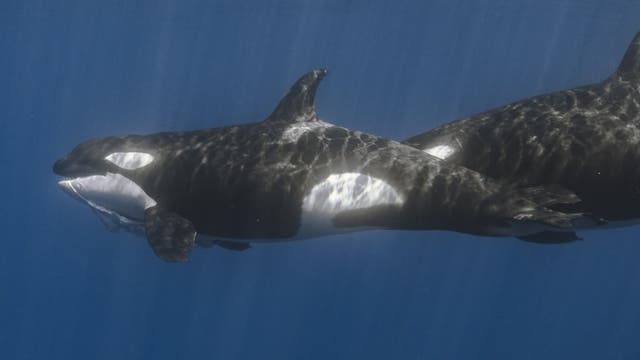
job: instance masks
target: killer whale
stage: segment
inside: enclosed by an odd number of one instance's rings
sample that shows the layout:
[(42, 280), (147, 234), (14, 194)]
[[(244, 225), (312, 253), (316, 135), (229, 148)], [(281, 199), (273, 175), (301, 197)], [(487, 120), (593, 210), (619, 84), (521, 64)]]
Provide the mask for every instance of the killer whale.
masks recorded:
[(234, 250), (245, 250), (254, 242), (290, 240), (365, 229), (444, 230), (491, 236), (524, 236), (542, 231), (571, 231), (575, 223), (583, 219), (581, 214), (552, 210), (553, 205), (574, 203), (580, 200), (573, 193), (556, 187), (513, 188), (504, 186), (471, 170), (444, 162), (415, 148), (358, 131), (354, 131), (322, 121), (316, 114), (314, 103), (315, 92), (327, 70), (315, 70), (301, 76), (267, 119), (256, 123), (193, 131), (104, 137), (83, 142), (54, 164), (53, 171), (64, 178), (59, 183), (63, 190), (92, 208), (107, 225), (145, 235), (155, 253), (166, 261), (186, 261), (193, 247), (219, 246)]
[(485, 112), (460, 119), (407, 139), (404, 143), (439, 157), (445, 162), (464, 166), (501, 181), (510, 182), (522, 186), (557, 184), (576, 193), (583, 201), (572, 210), (588, 212), (608, 226), (623, 226), (637, 223), (640, 218), (640, 32), (632, 40), (615, 72), (601, 83), (551, 93), (526, 99)]

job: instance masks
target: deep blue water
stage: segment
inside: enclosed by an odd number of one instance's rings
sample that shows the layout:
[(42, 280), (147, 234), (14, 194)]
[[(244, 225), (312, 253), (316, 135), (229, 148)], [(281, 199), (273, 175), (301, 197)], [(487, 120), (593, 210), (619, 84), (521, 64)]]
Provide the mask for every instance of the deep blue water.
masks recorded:
[(640, 28), (640, 2), (634, 0), (298, 1), (291, 0), (213, 1), (58, 1), (1, 1), (0, 6), (0, 167), (2, 244), (0, 254), (0, 359), (522, 359), (640, 359), (640, 227), (584, 233), (585, 242), (545, 247), (508, 238), (493, 239), (441, 232), (369, 232), (297, 242), (257, 246), (241, 254), (220, 249), (196, 250), (189, 264), (168, 264), (155, 257), (143, 238), (107, 232), (91, 212), (58, 190), (50, 164), (82, 140), (102, 135), (205, 128), (262, 120), (298, 75), (321, 65), (331, 71), (318, 92), (317, 109), (322, 119), (399, 140), (453, 119), (532, 95), (599, 81), (614, 71), (630, 39)]

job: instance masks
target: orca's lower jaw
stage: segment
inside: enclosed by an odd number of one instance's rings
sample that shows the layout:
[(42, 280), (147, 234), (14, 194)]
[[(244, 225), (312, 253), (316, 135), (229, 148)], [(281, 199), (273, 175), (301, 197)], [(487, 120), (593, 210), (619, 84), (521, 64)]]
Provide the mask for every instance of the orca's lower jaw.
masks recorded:
[(113, 230), (120, 228), (131, 229), (143, 224), (145, 210), (156, 205), (156, 201), (146, 194), (143, 189), (133, 181), (119, 174), (107, 173), (103, 175), (95, 175), (73, 178), (67, 178), (57, 182), (61, 189), (73, 198), (89, 206), (107, 227)]
[(81, 196), (73, 185), (78, 179), (66, 178), (66, 177), (59, 181), (58, 180), (58, 185), (62, 191), (69, 195), (71, 197), (83, 203), (87, 203), (86, 199), (85, 199)]

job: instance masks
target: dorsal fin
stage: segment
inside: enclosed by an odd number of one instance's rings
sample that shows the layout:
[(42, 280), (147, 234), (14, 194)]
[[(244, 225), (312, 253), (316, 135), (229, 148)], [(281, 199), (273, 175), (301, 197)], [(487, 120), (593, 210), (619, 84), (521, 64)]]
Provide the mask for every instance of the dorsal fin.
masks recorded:
[(316, 69), (305, 74), (295, 82), (286, 95), (282, 98), (278, 105), (269, 117), (264, 121), (277, 121), (292, 122), (311, 121), (315, 120), (315, 114), (314, 101), (317, 88), (321, 80), (327, 75), (327, 69)]
[(630, 81), (640, 81), (640, 32), (635, 35), (635, 36), (628, 48), (615, 74), (625, 80)]

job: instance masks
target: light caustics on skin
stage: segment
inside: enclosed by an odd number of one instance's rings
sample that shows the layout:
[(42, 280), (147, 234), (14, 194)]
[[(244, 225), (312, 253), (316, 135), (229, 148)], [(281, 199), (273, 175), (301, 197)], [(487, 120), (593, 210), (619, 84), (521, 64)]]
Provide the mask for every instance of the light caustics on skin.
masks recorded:
[(133, 170), (141, 168), (153, 162), (154, 158), (153, 156), (147, 153), (139, 152), (115, 152), (105, 157), (105, 160), (109, 161), (121, 168), (128, 170)]
[(307, 132), (316, 129), (330, 127), (334, 125), (321, 121), (314, 121), (312, 122), (295, 122), (284, 131), (282, 135), (282, 140), (285, 142), (297, 142), (300, 137)]
[(446, 145), (440, 145), (429, 148), (423, 150), (424, 152), (440, 159), (443, 160), (447, 159), (450, 156), (456, 151), (453, 147)]
[(110, 221), (114, 221), (125, 228), (135, 223), (141, 223), (144, 218), (144, 214), (145, 210), (156, 205), (156, 201), (149, 196), (136, 183), (125, 177), (120, 174), (108, 173), (105, 175), (95, 175), (71, 179), (63, 180), (58, 183), (63, 190), (73, 197), (87, 204), (101, 216), (106, 216)]

